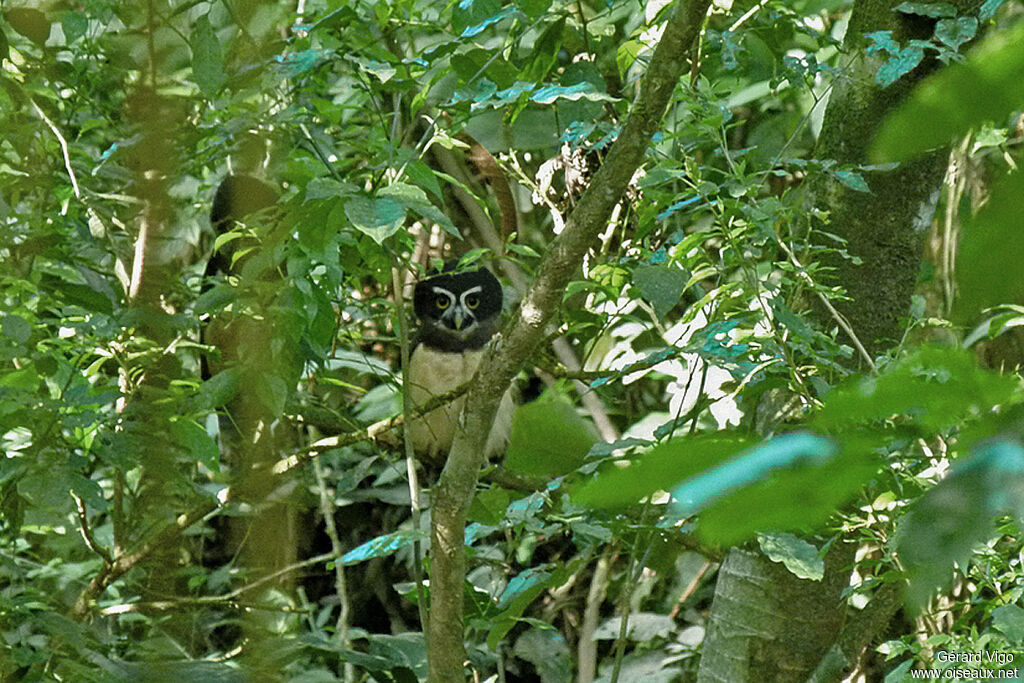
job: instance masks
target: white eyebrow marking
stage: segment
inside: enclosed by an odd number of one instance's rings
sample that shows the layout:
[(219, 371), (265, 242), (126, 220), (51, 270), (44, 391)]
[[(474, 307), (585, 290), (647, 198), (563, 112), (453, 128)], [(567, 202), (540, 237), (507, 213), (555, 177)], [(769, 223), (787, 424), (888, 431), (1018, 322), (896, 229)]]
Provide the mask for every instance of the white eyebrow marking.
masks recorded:
[(432, 291), (437, 294), (443, 294), (447, 296), (454, 301), (455, 298), (453, 293), (441, 287), (437, 286), (432, 286)]
[(472, 294), (478, 293), (482, 290), (482, 286), (478, 285), (469, 289), (462, 293), (460, 298), (460, 302), (464, 304), (466, 297)]

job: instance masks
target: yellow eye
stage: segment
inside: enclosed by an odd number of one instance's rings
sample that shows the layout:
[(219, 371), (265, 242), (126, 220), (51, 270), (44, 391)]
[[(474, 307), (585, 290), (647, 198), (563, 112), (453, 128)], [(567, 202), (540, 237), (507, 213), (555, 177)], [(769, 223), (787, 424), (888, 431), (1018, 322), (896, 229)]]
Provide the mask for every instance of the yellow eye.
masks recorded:
[(472, 310), (478, 308), (480, 301), (478, 296), (474, 294), (466, 297), (465, 302), (467, 307)]
[(441, 310), (444, 310), (448, 308), (450, 304), (450, 301), (447, 297), (441, 296), (435, 299), (435, 303), (437, 308)]

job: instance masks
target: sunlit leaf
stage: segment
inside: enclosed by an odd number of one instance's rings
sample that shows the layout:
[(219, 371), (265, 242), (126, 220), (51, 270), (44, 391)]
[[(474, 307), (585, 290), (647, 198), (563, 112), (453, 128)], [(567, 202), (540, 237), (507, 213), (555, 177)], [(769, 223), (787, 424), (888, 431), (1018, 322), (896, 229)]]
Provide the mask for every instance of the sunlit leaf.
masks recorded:
[(345, 203), (345, 215), (358, 230), (369, 236), (379, 244), (399, 230), (405, 219), (405, 210), (402, 205), (392, 199), (384, 197), (380, 198), (355, 197)]
[(371, 559), (390, 555), (422, 538), (422, 534), (417, 530), (400, 529), (400, 530), (379, 536), (348, 551), (338, 561), (343, 565), (351, 565)]
[(824, 560), (815, 546), (790, 533), (781, 533), (770, 532), (757, 534), (758, 543), (767, 557), (773, 561), (782, 563), (792, 573), (799, 578), (817, 580), (821, 580), (824, 574)]

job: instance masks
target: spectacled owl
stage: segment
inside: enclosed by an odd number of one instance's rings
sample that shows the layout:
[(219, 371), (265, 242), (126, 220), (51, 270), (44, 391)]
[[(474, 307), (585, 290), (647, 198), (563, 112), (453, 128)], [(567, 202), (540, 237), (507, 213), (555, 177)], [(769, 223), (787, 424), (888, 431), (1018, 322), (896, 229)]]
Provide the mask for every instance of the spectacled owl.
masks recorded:
[[(469, 381), (477, 370), (485, 346), (497, 331), (503, 303), (502, 287), (496, 277), (485, 269), (453, 273), (454, 263), (447, 263), (444, 272), (417, 282), (414, 293), (414, 310), (420, 324), (414, 338), (407, 375), (410, 399), (414, 406), (422, 405), (434, 396), (446, 393)], [(408, 426), (416, 453), (425, 459), (437, 461), (446, 458), (466, 399), (461, 396), (411, 421)], [(510, 391), (503, 396), (486, 444), (486, 453), (488, 457), (504, 449), (507, 443), (514, 405)]]

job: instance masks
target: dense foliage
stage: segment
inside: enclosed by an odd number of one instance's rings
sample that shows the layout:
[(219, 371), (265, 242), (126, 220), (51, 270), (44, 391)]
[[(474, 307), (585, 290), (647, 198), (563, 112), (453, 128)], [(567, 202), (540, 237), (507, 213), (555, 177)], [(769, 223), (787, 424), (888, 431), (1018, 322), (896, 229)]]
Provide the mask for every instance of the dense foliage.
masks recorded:
[[(458, 2), (297, 2), (55, 0), (3, 5), (0, 88), (0, 297), (0, 676), (5, 680), (129, 680), (140, 676), (311, 681), (424, 679), (429, 516), (414, 511), (401, 436), (401, 360), (409, 342), (408, 286), (442, 258), (485, 263), (503, 280), (510, 314), (621, 128), (665, 19), (664, 3), (465, 0)], [(954, 64), (906, 106), (876, 145), (880, 165), (959, 137), (930, 241), (935, 263), (923, 269), (902, 337), (872, 358), (833, 307), (844, 295), (825, 264), (851, 258), (809, 188), (822, 177), (866, 193), (865, 168), (814, 156), (824, 103), (845, 69), (846, 0), (714, 2), (689, 70), (627, 194), (565, 292), (560, 316), (518, 383), (523, 394), (506, 459), (485, 468), (467, 527), (466, 639), (471, 666), (481, 680), (695, 680), (719, 561), (728, 547), (746, 542), (803, 579), (821, 579), (825, 551), (841, 537), (858, 547), (849, 609), (861, 610), (889, 586), (905, 587), (906, 606), (857, 666), (874, 680), (931, 665), (936, 650), (1024, 654), (1024, 582), (1019, 525), (1024, 506), (1020, 354), (983, 368), (974, 350), (1012, 335), (1022, 322), (1020, 242), (1012, 232), (1021, 175), (994, 180), (1016, 165), (1020, 93), (1017, 3), (986, 2), (962, 16), (945, 3), (903, 3), (894, 10), (933, 22), (930, 37), (905, 43), (877, 32), (863, 46), (878, 62), (876, 83), (888, 87), (927, 59)], [(207, 219), (216, 187), (228, 173), (258, 176), (281, 192), (280, 202), (215, 235)], [(498, 180), (467, 156), (476, 141), (493, 154), (513, 186), (514, 232)], [(962, 217), (968, 223), (960, 298), (950, 260)], [(982, 60), (965, 62), (961, 52), (988, 27), (996, 33)], [(231, 275), (206, 269), (213, 249), (233, 250)], [(428, 487), (438, 471), (421, 464), (420, 483)], [(974, 216), (995, 181), (989, 208)]]

